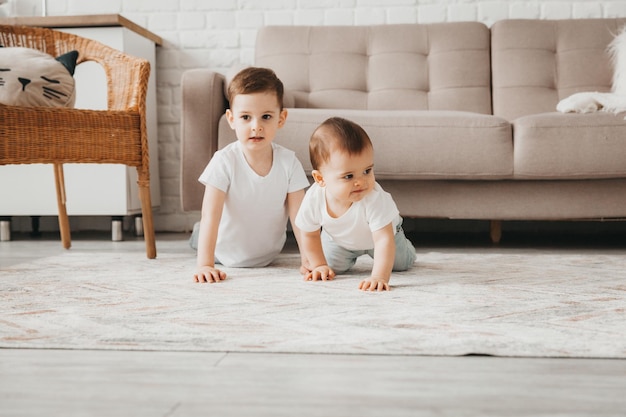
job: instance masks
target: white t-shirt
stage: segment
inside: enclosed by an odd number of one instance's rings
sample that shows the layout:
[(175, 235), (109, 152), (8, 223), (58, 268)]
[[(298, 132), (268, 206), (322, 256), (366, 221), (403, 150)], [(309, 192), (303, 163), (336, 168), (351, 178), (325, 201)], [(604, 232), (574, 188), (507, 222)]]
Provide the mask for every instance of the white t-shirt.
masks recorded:
[(301, 164), (294, 152), (276, 144), (272, 144), (273, 150), (273, 163), (269, 174), (263, 177), (254, 172), (245, 159), (239, 142), (234, 142), (216, 152), (199, 178), (200, 183), (209, 184), (227, 193), (217, 236), (215, 257), (223, 266), (238, 267), (251, 267), (266, 266), (280, 253), (286, 240), (286, 229), (288, 217), (286, 202), (287, 194), (306, 188), (309, 184), (308, 180)]
[(323, 228), (323, 232), (327, 233), (338, 245), (349, 250), (368, 250), (373, 249), (374, 245), (372, 234), (392, 222), (395, 234), (397, 226), (401, 220), (397, 207), (390, 194), (384, 191), (380, 185), (376, 182), (373, 190), (361, 201), (353, 203), (349, 209), (341, 216), (337, 218), (331, 217), (328, 213), (325, 195), (325, 188), (315, 183), (307, 191), (295, 221), (298, 228), (305, 232), (312, 232)]

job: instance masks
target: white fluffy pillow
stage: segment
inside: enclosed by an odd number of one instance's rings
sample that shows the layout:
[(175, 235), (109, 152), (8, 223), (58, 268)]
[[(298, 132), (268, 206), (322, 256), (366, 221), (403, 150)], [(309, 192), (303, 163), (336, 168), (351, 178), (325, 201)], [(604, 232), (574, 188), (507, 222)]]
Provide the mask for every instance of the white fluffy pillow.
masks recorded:
[(56, 58), (42, 52), (34, 49), (18, 47), (10, 47), (4, 48), (0, 47), (0, 103), (19, 106), (60, 107), (73, 107), (75, 100), (75, 82), (73, 76), (78, 54), (75, 50)]

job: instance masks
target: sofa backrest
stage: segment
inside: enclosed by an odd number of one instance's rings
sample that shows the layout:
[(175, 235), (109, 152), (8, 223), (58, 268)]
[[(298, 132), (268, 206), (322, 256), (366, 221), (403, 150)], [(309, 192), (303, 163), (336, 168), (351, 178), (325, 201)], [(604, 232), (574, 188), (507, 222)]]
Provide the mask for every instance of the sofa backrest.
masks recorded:
[(273, 69), (284, 83), (287, 94), (292, 95), (295, 108), (334, 108), (380, 110), (457, 110), (491, 114), (490, 43), (489, 29), (480, 22), (449, 22), (433, 24), (409, 24), (362, 26), (267, 26), (260, 29), (257, 36), (255, 65)]
[(555, 111), (558, 102), (574, 93), (584, 91), (611, 91), (612, 71), (609, 55), (606, 50), (608, 45), (626, 22), (625, 18), (609, 19), (533, 20), (504, 20), (496, 22), (491, 28), (492, 44), (491, 48), (493, 93), (493, 113), (506, 119), (512, 120), (525, 115)]

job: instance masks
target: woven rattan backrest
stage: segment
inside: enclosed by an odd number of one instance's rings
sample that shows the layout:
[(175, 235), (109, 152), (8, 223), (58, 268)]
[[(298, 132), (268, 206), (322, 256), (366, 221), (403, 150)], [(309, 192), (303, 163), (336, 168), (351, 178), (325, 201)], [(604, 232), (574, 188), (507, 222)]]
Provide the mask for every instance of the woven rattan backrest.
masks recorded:
[(57, 56), (76, 49), (79, 53), (77, 64), (87, 61), (94, 61), (102, 66), (107, 76), (108, 110), (119, 110), (138, 109), (145, 106), (145, 99), (147, 92), (147, 81), (150, 71), (149, 62), (143, 59), (132, 56), (93, 40), (76, 35), (50, 29), (21, 26), (0, 25), (0, 45), (7, 47), (14, 47), (18, 46), (36, 49), (47, 53), (53, 56)]

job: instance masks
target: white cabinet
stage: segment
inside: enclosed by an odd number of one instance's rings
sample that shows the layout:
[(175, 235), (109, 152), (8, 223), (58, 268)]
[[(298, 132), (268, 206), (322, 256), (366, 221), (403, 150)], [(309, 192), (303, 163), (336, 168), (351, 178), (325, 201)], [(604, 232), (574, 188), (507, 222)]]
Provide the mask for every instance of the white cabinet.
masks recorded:
[[(96, 40), (129, 54), (147, 59), (152, 64), (147, 95), (147, 129), (149, 144), (152, 206), (157, 209), (160, 203), (159, 170), (156, 97), (155, 49), (161, 42), (160, 38), (118, 15), (100, 15), (96, 16), (32, 17), (5, 19), (14, 24), (50, 27)], [(126, 216), (142, 213), (138, 193), (136, 168), (121, 165), (107, 164), (65, 164), (64, 168), (67, 199), (67, 210), (69, 215), (94, 216)], [(58, 214), (52, 165), (10, 165), (0, 167), (0, 216), (38, 216)], [(106, 86), (104, 72), (98, 64), (90, 62), (78, 66), (75, 73), (77, 99), (75, 108), (106, 109)]]

